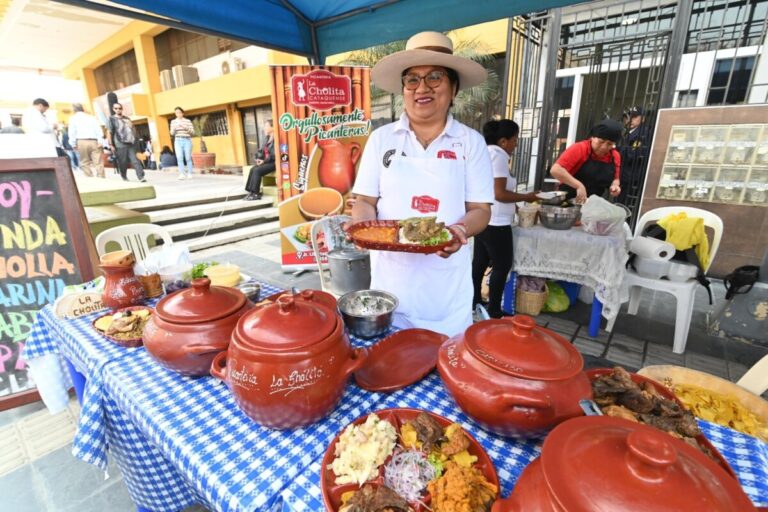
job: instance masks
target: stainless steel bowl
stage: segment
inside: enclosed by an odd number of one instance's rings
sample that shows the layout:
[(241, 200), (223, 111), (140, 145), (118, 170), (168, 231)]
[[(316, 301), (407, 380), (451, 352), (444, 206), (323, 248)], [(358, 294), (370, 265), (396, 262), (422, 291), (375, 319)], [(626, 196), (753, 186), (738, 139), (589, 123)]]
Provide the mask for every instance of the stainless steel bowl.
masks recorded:
[(549, 191), (551, 192), (541, 193), (544, 194), (550, 195), (553, 197), (543, 198), (537, 195), (537, 200), (543, 205), (549, 205), (558, 206), (562, 204), (566, 200), (567, 192), (565, 191)]
[(571, 228), (580, 217), (580, 208), (572, 207), (542, 206), (539, 212), (539, 220), (546, 228), (557, 230), (566, 230)]
[(348, 330), (352, 335), (362, 338), (370, 338), (382, 335), (392, 326), (393, 314), (399, 303), (398, 299), (390, 293), (378, 290), (360, 290), (347, 293), (341, 296), (338, 301), (338, 309)]
[(255, 303), (259, 302), (260, 294), (260, 285), (257, 283), (242, 283), (235, 286), (235, 288), (239, 289), (251, 302)]

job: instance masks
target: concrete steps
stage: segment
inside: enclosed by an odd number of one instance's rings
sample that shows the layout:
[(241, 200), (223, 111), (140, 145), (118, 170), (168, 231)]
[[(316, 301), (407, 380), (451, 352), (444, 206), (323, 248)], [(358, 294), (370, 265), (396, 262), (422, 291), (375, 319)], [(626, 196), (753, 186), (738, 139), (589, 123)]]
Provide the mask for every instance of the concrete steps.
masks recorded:
[(120, 205), (139, 212), (149, 217), (149, 222), (164, 226), (175, 241), (182, 242), (194, 251), (231, 243), (242, 240), (279, 232), (278, 211), (275, 205), (276, 187), (264, 187), (264, 198), (257, 201), (242, 201), (247, 192), (227, 182), (217, 183), (213, 182), (205, 183), (200, 186), (190, 187), (187, 181), (179, 184), (168, 183), (175, 189), (167, 191), (152, 200), (129, 202)]

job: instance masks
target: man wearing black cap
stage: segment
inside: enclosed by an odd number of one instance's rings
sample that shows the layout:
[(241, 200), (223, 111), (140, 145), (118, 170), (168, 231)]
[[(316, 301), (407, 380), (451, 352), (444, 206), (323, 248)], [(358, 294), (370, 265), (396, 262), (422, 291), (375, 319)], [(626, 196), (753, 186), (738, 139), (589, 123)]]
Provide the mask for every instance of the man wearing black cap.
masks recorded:
[(634, 196), (639, 194), (639, 189), (643, 180), (645, 168), (645, 161), (648, 155), (650, 136), (650, 130), (644, 123), (646, 113), (642, 106), (634, 106), (624, 112), (623, 119), (626, 131), (620, 145), (620, 150), (622, 162), (621, 183), (622, 192), (616, 200), (624, 204), (628, 204), (628, 195)]
[(576, 202), (582, 203), (591, 195), (602, 196), (608, 189), (611, 196), (616, 197), (620, 192), (620, 178), (621, 158), (615, 147), (620, 140), (623, 129), (621, 123), (615, 120), (607, 119), (600, 122), (591, 128), (589, 138), (573, 144), (564, 151), (550, 170), (551, 175), (561, 183), (560, 189), (568, 192), (567, 198), (576, 198)]

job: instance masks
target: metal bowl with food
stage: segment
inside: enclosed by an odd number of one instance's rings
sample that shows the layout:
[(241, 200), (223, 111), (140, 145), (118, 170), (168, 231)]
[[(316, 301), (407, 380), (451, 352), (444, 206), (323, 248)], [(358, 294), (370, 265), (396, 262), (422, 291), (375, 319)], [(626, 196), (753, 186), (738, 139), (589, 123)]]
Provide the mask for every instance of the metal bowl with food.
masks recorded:
[(543, 206), (539, 211), (539, 219), (542, 224), (549, 229), (562, 230), (570, 229), (580, 218), (580, 208), (570, 207), (548, 206)]
[(338, 301), (338, 308), (345, 324), (351, 334), (363, 338), (371, 338), (385, 334), (392, 324), (394, 310), (398, 307), (399, 301), (395, 296), (387, 292), (378, 290), (360, 290), (347, 293), (340, 297)]

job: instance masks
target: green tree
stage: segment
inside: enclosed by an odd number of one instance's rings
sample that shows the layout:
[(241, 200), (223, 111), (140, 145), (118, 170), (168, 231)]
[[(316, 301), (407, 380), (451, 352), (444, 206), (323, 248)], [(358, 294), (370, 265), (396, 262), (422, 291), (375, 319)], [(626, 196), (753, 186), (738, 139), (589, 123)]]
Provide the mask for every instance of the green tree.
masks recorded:
[(194, 130), (194, 135), (200, 138), (200, 153), (208, 153), (207, 147), (204, 140), (203, 135), (208, 118), (208, 114), (202, 114), (204, 115), (197, 116), (192, 119), (192, 122)]
[[(451, 110), (454, 116), (471, 126), (475, 126), (490, 104), (497, 102), (501, 94), (499, 77), (494, 68), (495, 59), (486, 45), (477, 39), (464, 40), (456, 38), (453, 32), (446, 33), (454, 42), (454, 54), (471, 59), (481, 64), (488, 71), (488, 79), (480, 85), (460, 91), (454, 100), (454, 105)], [(406, 41), (402, 40), (388, 43), (353, 52), (349, 56), (343, 63), (349, 65), (363, 65), (372, 67), (385, 56), (405, 49)], [(374, 102), (388, 96), (392, 96), (391, 101), (393, 114), (396, 118), (402, 111), (402, 95), (391, 95), (385, 91), (377, 88), (373, 85), (372, 98)]]

